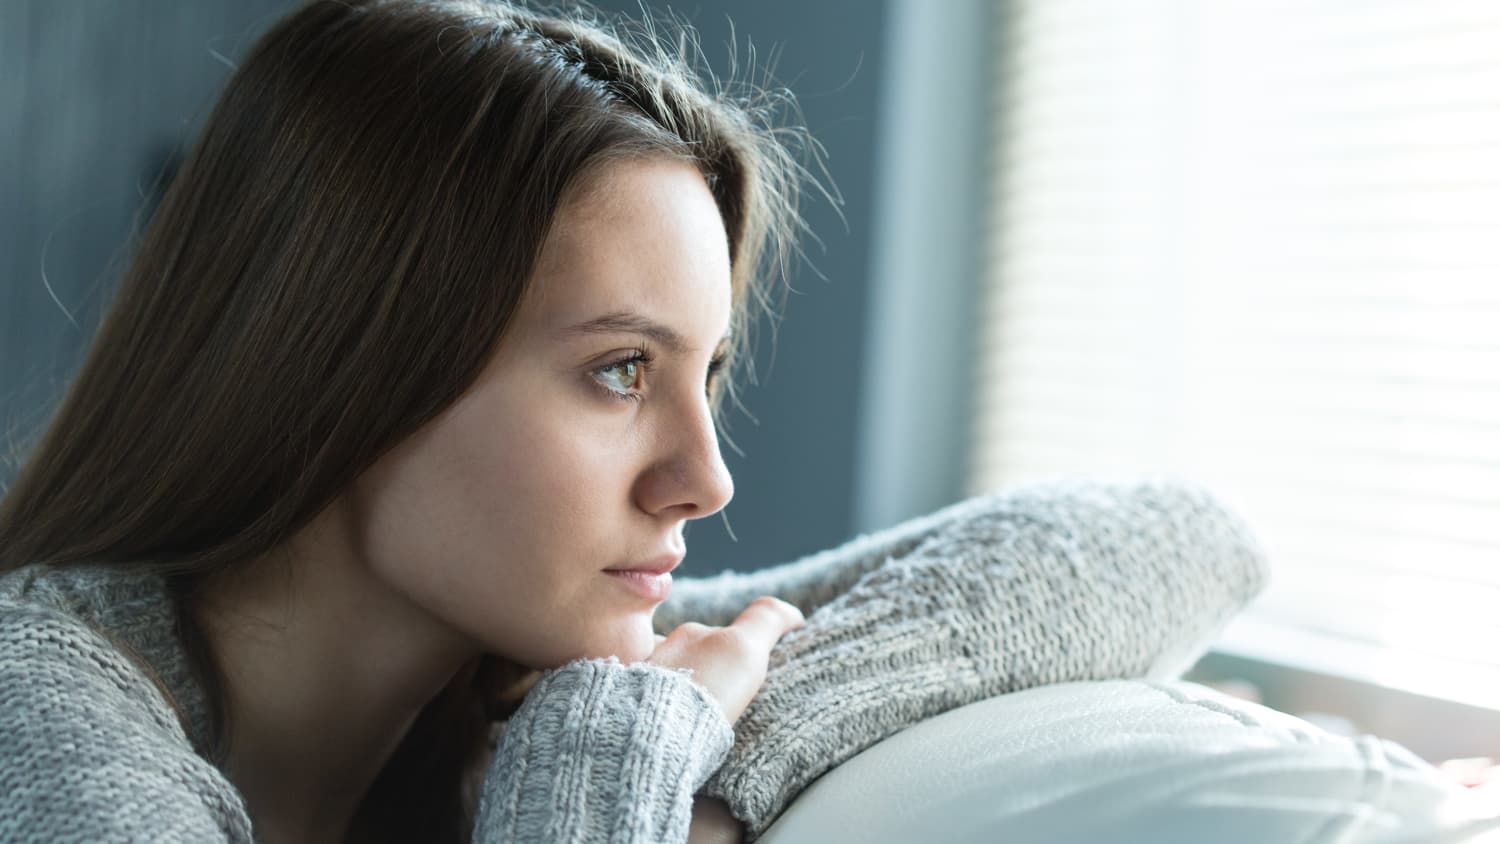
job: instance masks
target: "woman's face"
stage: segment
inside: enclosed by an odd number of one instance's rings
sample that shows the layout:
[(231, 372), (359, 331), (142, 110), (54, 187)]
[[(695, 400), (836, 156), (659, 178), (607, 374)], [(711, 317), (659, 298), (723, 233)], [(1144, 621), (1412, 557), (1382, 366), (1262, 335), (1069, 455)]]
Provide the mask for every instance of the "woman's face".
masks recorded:
[[(357, 558), (378, 578), (437, 620), (484, 649), (533, 668), (549, 668), (576, 658), (615, 655), (627, 663), (647, 657), (655, 647), (650, 618), (661, 599), (642, 595), (605, 569), (638, 565), (667, 554), (685, 553), (683, 524), (719, 512), (733, 496), (732, 480), (721, 458), (705, 390), (711, 361), (722, 350), (731, 315), (730, 267), (724, 226), (703, 176), (690, 164), (669, 159), (614, 162), (560, 210), (540, 256), (533, 287), (482, 375), (454, 405), (375, 464), (352, 489)], [(677, 334), (682, 349), (618, 324), (629, 318)], [(643, 346), (652, 363), (626, 362)], [(617, 323), (578, 328), (611, 314)]]

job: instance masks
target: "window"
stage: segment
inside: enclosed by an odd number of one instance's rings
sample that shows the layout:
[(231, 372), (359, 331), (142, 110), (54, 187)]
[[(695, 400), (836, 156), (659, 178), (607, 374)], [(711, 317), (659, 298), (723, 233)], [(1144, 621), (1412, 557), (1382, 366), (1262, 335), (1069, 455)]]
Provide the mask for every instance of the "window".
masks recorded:
[(1273, 556), (1275, 583), (1227, 639), (1265, 644), (1264, 630), (1322, 640), (1345, 667), (1357, 663), (1376, 681), (1500, 708), (1500, 7), (1485, 0), (1328, 0), (1315, 4), (1261, 0), (1014, 0), (1001, 20), (991, 214), (971, 492), (1066, 473), (1166, 471), (1204, 480), (1251, 520)]

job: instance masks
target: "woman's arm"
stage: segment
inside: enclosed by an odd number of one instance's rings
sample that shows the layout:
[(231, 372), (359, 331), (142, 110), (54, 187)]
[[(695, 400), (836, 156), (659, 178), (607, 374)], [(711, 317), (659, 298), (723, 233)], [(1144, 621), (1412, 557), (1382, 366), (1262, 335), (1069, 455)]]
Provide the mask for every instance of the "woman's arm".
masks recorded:
[(807, 618), (805, 626), (784, 637), (772, 654), (765, 684), (735, 726), (736, 746), (702, 792), (725, 801), (753, 842), (804, 787), (827, 770), (902, 728), (945, 711), (1002, 693), (1052, 683), (1098, 679), (1173, 676), (1188, 667), (1225, 623), (1262, 589), (1269, 575), (1264, 553), (1246, 525), (1205, 490), (1174, 482), (1117, 483), (1073, 482), (1025, 487), (972, 500), (942, 512), (942, 528), (862, 579)]
[(627, 665), (612, 658), (579, 660), (544, 673), (506, 724), (484, 778), (473, 837), (474, 842), (584, 842), (588, 844), (679, 844), (688, 840), (696, 793), (723, 760), (733, 740), (732, 727), (711, 695), (682, 671), (642, 662)]
[(771, 594), (797, 606), (806, 616), (836, 598), (866, 574), (883, 566), (891, 558), (900, 557), (956, 520), (964, 519), (989, 506), (984, 498), (973, 498), (875, 532), (859, 535), (836, 546), (792, 561), (746, 573), (728, 571), (704, 578), (683, 578), (675, 582), (671, 597), (657, 608), (653, 623), (658, 633), (666, 633), (685, 621), (695, 621), (713, 626), (728, 624), (754, 597)]

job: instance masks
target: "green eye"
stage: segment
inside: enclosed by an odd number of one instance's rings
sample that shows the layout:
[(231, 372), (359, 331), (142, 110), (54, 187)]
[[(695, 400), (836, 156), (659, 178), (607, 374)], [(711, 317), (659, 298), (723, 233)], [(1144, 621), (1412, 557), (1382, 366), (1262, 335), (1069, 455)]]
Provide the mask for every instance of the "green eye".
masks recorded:
[[(595, 381), (606, 394), (613, 398), (629, 401), (641, 401), (640, 393), (630, 391), (639, 380), (638, 370), (649, 370), (653, 358), (645, 349), (637, 348), (631, 355), (600, 367), (594, 371)], [(610, 387), (601, 377), (615, 371), (628, 372), (628, 385), (623, 388)]]
[[(637, 348), (628, 356), (607, 364), (594, 370), (594, 381), (609, 397), (629, 401), (642, 401), (641, 393), (632, 390), (638, 382), (642, 372), (649, 372), (655, 359), (646, 348)], [(727, 355), (722, 353), (711, 359), (705, 380), (705, 395), (710, 397), (717, 377), (727, 362)], [(627, 385), (619, 387), (608, 385), (609, 373), (624, 373)]]
[(633, 385), (637, 379), (636, 374), (637, 365), (635, 361), (631, 360), (626, 360), (608, 367), (601, 371), (606, 372), (628, 372), (628, 384)]

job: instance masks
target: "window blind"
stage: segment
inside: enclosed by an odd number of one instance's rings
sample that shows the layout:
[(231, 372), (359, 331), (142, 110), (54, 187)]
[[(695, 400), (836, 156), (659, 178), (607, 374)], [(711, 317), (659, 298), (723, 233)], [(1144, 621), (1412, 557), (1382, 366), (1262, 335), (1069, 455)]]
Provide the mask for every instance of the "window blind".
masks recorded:
[(993, 116), (997, 144), (992, 179), (970, 493), (1063, 473), (1168, 472), (1209, 483), (1252, 521), (1273, 559), (1273, 585), (1250, 611), (1256, 620), (1375, 648), (1378, 665), (1447, 666), (1455, 674), (1500, 678), (1500, 234), (1500, 6), (1485, 0), (1321, 0), (1316, 4), (1259, 0), (1012, 0), (1001, 18)]

